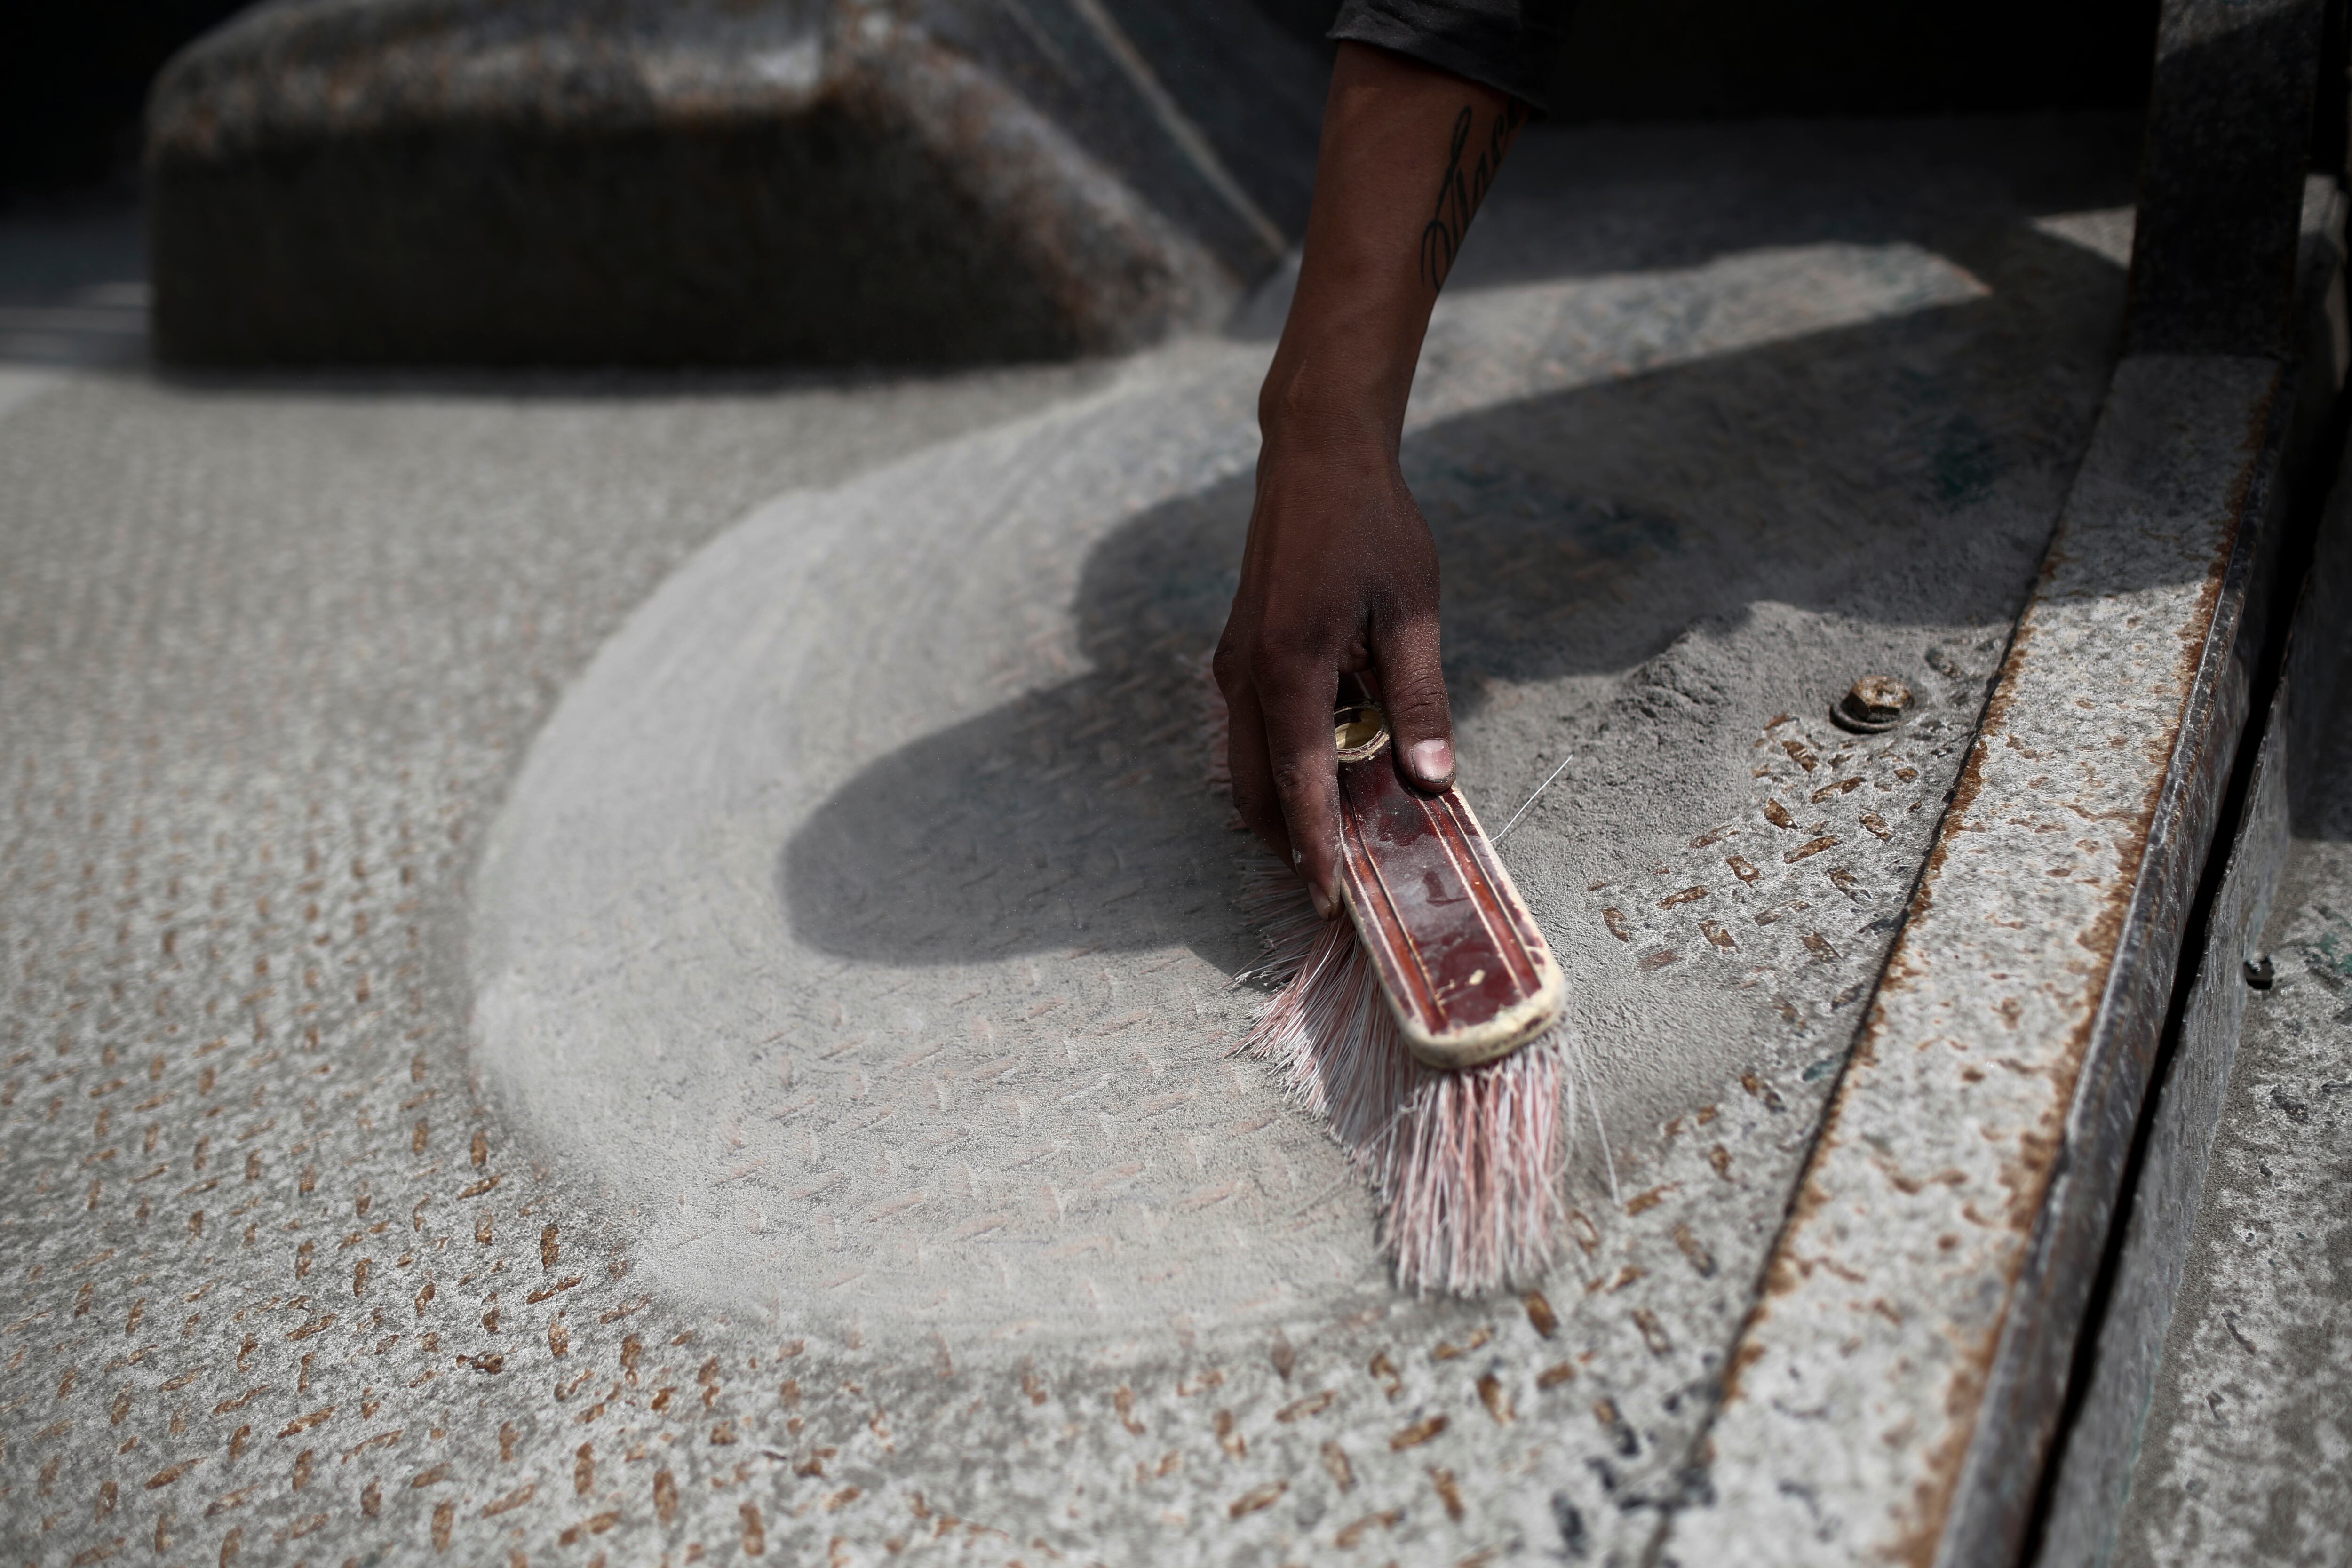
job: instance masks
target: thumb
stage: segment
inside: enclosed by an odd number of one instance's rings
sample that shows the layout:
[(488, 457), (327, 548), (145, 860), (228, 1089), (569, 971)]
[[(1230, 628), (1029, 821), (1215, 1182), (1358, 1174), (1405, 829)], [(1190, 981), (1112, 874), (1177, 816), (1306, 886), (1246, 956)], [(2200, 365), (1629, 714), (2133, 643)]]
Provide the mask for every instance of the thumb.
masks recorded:
[(1373, 652), (1384, 707), (1402, 774), (1408, 781), (1430, 794), (1442, 791), (1453, 783), (1455, 770), (1450, 708), (1440, 660), (1438, 624), (1433, 616), (1375, 630)]

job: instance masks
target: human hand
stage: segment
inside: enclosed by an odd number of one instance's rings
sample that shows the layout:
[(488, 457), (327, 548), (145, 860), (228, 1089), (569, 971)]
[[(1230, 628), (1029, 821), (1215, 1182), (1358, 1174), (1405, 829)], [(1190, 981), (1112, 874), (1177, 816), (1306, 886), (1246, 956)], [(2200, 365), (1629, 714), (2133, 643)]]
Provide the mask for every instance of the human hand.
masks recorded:
[(1452, 783), (1454, 768), (1450, 713), (1439, 660), (1439, 569), (1433, 540), (1402, 476), (1398, 455), (1410, 387), (1429, 315), (1472, 219), (1527, 115), (1500, 91), (1352, 41), (1338, 48), (1297, 288), (1259, 401), (1262, 456), (1239, 588), (1215, 656), (1215, 672), (1229, 710), (1229, 771), (1242, 819), (1303, 877), (1320, 914), (1335, 911), (1339, 817), (1333, 710), (1342, 675), (1365, 675), (1386, 708), (1397, 762), (1406, 781), (1433, 793)]
[(1429, 529), (1404, 482), (1391, 446), (1353, 447), (1285, 434), (1270, 422), (1238, 590), (1213, 664), (1229, 714), (1229, 760), (1234, 804), (1244, 823), (1303, 877), (1320, 915), (1335, 910), (1339, 820), (1333, 712), (1342, 674), (1365, 676), (1388, 713), (1393, 752), (1407, 781), (1433, 792), (1447, 787), (1454, 773), (1450, 710), (1440, 663), (1438, 560)]

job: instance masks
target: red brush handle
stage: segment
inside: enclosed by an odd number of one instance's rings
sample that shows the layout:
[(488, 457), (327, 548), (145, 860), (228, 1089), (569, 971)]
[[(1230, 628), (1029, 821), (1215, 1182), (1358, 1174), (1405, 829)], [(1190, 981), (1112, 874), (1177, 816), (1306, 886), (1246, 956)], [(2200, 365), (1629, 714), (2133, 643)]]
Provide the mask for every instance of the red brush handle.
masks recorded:
[(1401, 777), (1383, 721), (1375, 735), (1364, 738), (1379, 710), (1359, 705), (1339, 715), (1341, 818), (1339, 882), (1345, 903), (1412, 1055), (1432, 1067), (1460, 1068), (1492, 1060), (1523, 1046), (1558, 1020), (1565, 1005), (1562, 975), (1532, 917), (1458, 788), (1426, 795)]

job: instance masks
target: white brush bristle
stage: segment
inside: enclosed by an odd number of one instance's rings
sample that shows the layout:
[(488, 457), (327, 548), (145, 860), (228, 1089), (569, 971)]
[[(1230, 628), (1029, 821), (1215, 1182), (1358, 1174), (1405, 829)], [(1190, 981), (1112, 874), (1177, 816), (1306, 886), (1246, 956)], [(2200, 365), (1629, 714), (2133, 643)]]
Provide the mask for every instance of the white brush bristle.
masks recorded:
[(1412, 1058), (1349, 921), (1318, 919), (1294, 878), (1274, 866), (1255, 868), (1244, 896), (1244, 908), (1265, 936), (1268, 957), (1244, 976), (1280, 985), (1257, 1016), (1242, 1048), (1276, 1066), (1293, 1100), (1327, 1122), (1373, 1190), (1381, 1213), (1379, 1242), (1406, 1289), (1468, 1296), (1534, 1282), (1555, 1260), (1562, 1217), (1560, 1190), (1570, 1118), (1570, 1035), (1564, 1023), (1504, 1058), (1465, 1070), (1432, 1069)]
[[(1563, 1216), (1560, 1192), (1574, 1113), (1573, 1083), (1567, 1070), (1577, 1042), (1566, 1020), (1504, 1058), (1465, 1070), (1432, 1069), (1412, 1058), (1349, 921), (1319, 919), (1295, 875), (1271, 861), (1252, 861), (1239, 901), (1265, 944), (1265, 957), (1235, 979), (1276, 986), (1239, 1048), (1276, 1066), (1294, 1101), (1325, 1121), (1372, 1189), (1381, 1210), (1379, 1242), (1405, 1289), (1469, 1296), (1534, 1283), (1555, 1261)], [(1228, 714), (1205, 657), (1194, 668), (1211, 789), (1229, 794)]]

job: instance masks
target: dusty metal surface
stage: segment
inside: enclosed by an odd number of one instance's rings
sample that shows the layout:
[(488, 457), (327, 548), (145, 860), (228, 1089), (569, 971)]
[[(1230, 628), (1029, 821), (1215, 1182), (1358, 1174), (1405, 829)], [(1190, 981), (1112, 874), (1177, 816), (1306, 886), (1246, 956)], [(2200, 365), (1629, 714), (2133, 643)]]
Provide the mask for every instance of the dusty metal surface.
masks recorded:
[[(1314, 1184), (1319, 1140), (1256, 1109), (1205, 1122), (1199, 1176), (1171, 1128), (1260, 1091), (1128, 1017), (1218, 973), (1228, 921), (1121, 889), (1136, 874), (1087, 839), (1056, 867), (1089, 901), (1034, 908), (938, 879), (905, 920), (835, 926), (802, 973), (866, 999), (995, 963), (957, 942), (1044, 942), (937, 1005), (999, 1029), (1007, 1071), (932, 1090), (982, 1039), (869, 1039), (865, 1103), (947, 1131), (1058, 1120), (1091, 1139), (1003, 1192), (1024, 1266), (969, 1283), (1068, 1321), (1004, 1337), (826, 1309), (824, 1274), (782, 1276), (813, 1327), (778, 1318), (769, 1248), (829, 1237), (751, 1226), (727, 1116), (772, 1083), (725, 1060), (677, 1110), (703, 1120), (652, 1159), (543, 1110), (594, 1098), (582, 1060), (481, 1093), (459, 930), (481, 841), (521, 752), (597, 644), (751, 485), (821, 484), (757, 510), (737, 540), (833, 551), (795, 590), (805, 611), (919, 585), (931, 644), (875, 639), (853, 673), (893, 700), (811, 788), (833, 823), (921, 818), (937, 756), (1050, 771), (1057, 823), (1196, 800), (1120, 782), (1145, 766), (1190, 782), (1183, 744), (1115, 758), (1077, 718), (1131, 713), (1214, 607), (1214, 582), (1178, 571), (1245, 513), (1249, 366), (1230, 344), (1172, 353), (959, 445), (884, 463), (923, 386), (767, 391), (791, 412), (607, 390), (580, 410), (531, 393), (66, 386), (9, 416), (10, 764), (8, 1178), (39, 1201), (5, 1232), (0, 1532), (44, 1567), (110, 1552), (173, 1563), (410, 1555), (507, 1562), (942, 1557), (1451, 1563), (1485, 1552), (1628, 1561), (1704, 1479), (1684, 1467), (1788, 1195), (2111, 367), (2128, 164), (2095, 126), (1601, 132), (1526, 148), (1544, 199), (1489, 212), (1500, 246), (1435, 333), (1411, 473), (1460, 565), (1451, 645), (1465, 699), (1465, 776), (1523, 799), (1573, 737), (1576, 759), (1503, 847), (1581, 994), (1622, 1200), (1588, 1144), (1575, 1260), (1539, 1306), (1379, 1300)], [(1278, 1263), (1304, 1221), (1343, 1242), (1296, 1309), (1235, 1290), (1225, 1317), (1109, 1336), (1070, 1280), (1140, 1253), (1054, 1247), (1121, 1234), (1146, 1199), (1170, 1252)], [(1023, 542), (1108, 528), (1110, 549), (1061, 552), (1021, 590), (1041, 621), (1007, 626), (986, 576), (896, 508), (964, 485), (961, 517)], [(913, 1157), (856, 1121), (873, 1161), (843, 1164), (841, 1232), (924, 1242)], [(1831, 728), (1828, 706), (1863, 672), (1893, 673), (1919, 695), (1901, 731), (1862, 741)], [(783, 956), (771, 836), (740, 910)], [(661, 588), (683, 632), (727, 563), (714, 552)], [(687, 1002), (730, 958), (719, 942), (672, 950)], [(619, 1112), (656, 1075), (611, 1017)], [(667, 1178), (685, 1171), (718, 1234), (701, 1257)], [(898, 662), (933, 647), (971, 657), (919, 688)], [(1150, 939), (1088, 953), (1071, 917)], [(730, 713), (682, 702), (651, 716), (683, 725)], [(1092, 510), (1035, 506), (1083, 479)], [(771, 984), (757, 1002), (829, 1014)], [(641, 731), (627, 772), (665, 763)], [(952, 847), (977, 871), (1003, 844)]]
[[(805, 1386), (848, 1377), (895, 1405), (926, 1397), (936, 1345), (983, 1389), (1028, 1367), (1097, 1419), (1126, 1387), (1171, 1468), (1139, 1489), (1079, 1467), (1050, 1482), (899, 1425), (899, 1454), (831, 1524), (856, 1542), (889, 1529), (894, 1487), (1030, 1500), (995, 1522), (1110, 1559), (1248, 1561), (1364, 1545), (1363, 1508), (1388, 1552), (1439, 1561), (1482, 1550), (1630, 1558), (1687, 1484), (1680, 1462), (1948, 782), (2063, 470), (2000, 459), (1949, 496), (1896, 452), (1950, 457), (1950, 396), (2005, 450), (2023, 450), (2040, 392), (1930, 345), (2000, 300), (1921, 254), (1826, 247), (1734, 250), (1691, 268), (1504, 283), (1448, 300), (1411, 417), (1405, 466), (1441, 540), (1465, 775), (1504, 803), (1579, 759), (1502, 847), (1569, 972), (1618, 1188), (1586, 1126), (1569, 1263), (1544, 1283), (1555, 1338), (1491, 1307), (1398, 1299), (1344, 1153), (1224, 1053), (1252, 999), (1223, 983), (1249, 956), (1231, 903), (1236, 847), (1198, 777), (1186, 690), (1223, 615), (1247, 507), (1254, 358), (1214, 355), (1143, 364), (1097, 399), (935, 451), (832, 492), (779, 498), (673, 577), (606, 647), (541, 735), (492, 835), (475, 916), (481, 1068), (506, 1120), (640, 1226), (647, 1286), (789, 1329), (804, 1342)], [(1422, 1431), (1402, 1448), (1361, 1450), (1378, 1358), (1411, 1370), (1484, 1334), (1480, 1365), (1525, 1418), (1501, 1426), (1448, 1367), (1394, 1407)], [(1904, 732), (1860, 741), (1827, 721), (1855, 671), (1893, 668), (1934, 697)], [(1884, 340), (1820, 330), (1948, 300)], [(1237, 1489), (1285, 1489), (1237, 1530), (1217, 1522)], [(1783, 484), (1759, 478), (1790, 435), (1812, 443)], [(1903, 521), (1951, 504), (1987, 526), (1924, 530)], [(1875, 427), (1867, 385), (1898, 400), (1906, 433)], [(1094, 1425), (1083, 1444), (1125, 1455), (1144, 1435)], [(1218, 1404), (1168, 1400), (1210, 1367)], [(1313, 1460), (1323, 1441), (1352, 1456), (1345, 1483)], [(1281, 1423), (1294, 1385), (1331, 1402)], [(1214, 1460), (1221, 1410), (1247, 1444)]]

